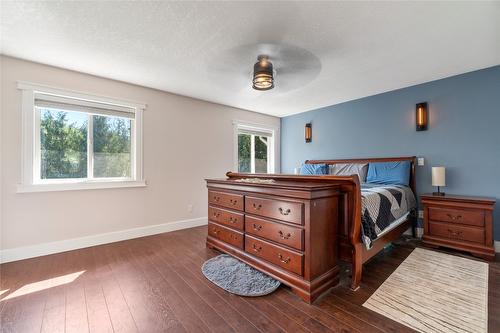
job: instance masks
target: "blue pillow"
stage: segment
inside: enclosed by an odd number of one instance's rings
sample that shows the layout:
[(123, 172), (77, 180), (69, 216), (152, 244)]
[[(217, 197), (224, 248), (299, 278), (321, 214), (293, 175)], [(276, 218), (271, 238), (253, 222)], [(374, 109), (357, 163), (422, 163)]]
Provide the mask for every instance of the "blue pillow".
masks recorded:
[(301, 167), (300, 171), (300, 175), (327, 175), (328, 173), (328, 166), (325, 164), (303, 164)]
[(365, 182), (370, 183), (386, 185), (402, 185), (407, 186), (409, 185), (410, 171), (410, 161), (401, 161), (397, 162), (379, 162), (369, 163), (368, 174)]

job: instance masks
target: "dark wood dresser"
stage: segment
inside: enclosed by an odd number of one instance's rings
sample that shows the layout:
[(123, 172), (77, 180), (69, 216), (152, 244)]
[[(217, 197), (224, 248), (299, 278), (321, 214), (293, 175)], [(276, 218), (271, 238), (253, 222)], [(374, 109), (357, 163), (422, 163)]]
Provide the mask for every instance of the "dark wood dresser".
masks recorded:
[(293, 292), (309, 303), (338, 283), (339, 279), (337, 233), (339, 186), (335, 184), (301, 181), (289, 181), (275, 180), (271, 182), (254, 183), (230, 177), (229, 179), (207, 179), (208, 195), (208, 228), (207, 245), (234, 256), (255, 268), (273, 277), (292, 288)]
[(434, 247), (442, 246), (469, 252), (473, 255), (492, 261), (495, 257), (495, 253), (493, 241), (493, 211), (496, 199), (490, 198), (452, 195), (436, 196), (429, 194), (421, 195), (421, 200), (424, 207), (424, 233), (423, 240), (424, 244)]

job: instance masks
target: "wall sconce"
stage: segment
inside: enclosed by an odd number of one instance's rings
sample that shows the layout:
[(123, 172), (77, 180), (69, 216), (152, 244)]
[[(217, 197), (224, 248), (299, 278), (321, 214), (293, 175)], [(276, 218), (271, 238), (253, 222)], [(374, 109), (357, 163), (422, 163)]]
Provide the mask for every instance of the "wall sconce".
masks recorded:
[(307, 123), (305, 126), (305, 142), (308, 143), (312, 141), (312, 125), (311, 123)]
[(416, 131), (422, 131), (427, 130), (428, 124), (428, 109), (427, 102), (422, 102), (424, 103), (420, 103), (416, 104)]

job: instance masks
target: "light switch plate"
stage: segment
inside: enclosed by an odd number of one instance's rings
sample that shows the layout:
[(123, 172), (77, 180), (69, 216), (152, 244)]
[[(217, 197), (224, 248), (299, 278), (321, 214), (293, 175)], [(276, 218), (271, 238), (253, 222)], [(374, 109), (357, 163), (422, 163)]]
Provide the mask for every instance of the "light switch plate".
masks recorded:
[(418, 213), (418, 218), (423, 219), (424, 215), (424, 214), (423, 210), (419, 210)]
[(417, 160), (418, 167), (419, 166), (423, 166), (425, 165), (425, 161), (424, 157), (419, 157)]

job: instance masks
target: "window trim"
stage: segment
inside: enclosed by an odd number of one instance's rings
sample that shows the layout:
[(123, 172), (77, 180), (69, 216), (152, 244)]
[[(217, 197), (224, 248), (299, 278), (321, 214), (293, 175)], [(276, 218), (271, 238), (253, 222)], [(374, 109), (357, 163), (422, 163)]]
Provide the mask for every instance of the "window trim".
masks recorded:
[[(280, 167), (280, 158), (279, 160), (280, 152), (279, 150), (280, 146), (280, 131), (279, 127), (275, 126), (258, 123), (249, 122), (240, 120), (233, 120), (233, 164), (234, 172), (238, 172), (238, 133), (239, 129), (254, 131), (267, 132), (272, 134), (271, 145), (268, 145), (268, 150), (270, 150), (268, 160), (268, 170), (270, 170), (269, 174), (279, 173)], [(252, 159), (251, 163), (252, 165), (256, 162)], [(254, 148), (252, 145), (251, 149), (253, 152)]]
[[(143, 171), (143, 113), (147, 104), (131, 101), (119, 100), (107, 97), (95, 95), (26, 82), (18, 81), (17, 87), (22, 94), (22, 177), (17, 189), (17, 193), (30, 192), (57, 191), (91, 189), (146, 186)], [(40, 133), (40, 113), (35, 111), (35, 93), (56, 95), (81, 100), (116, 105), (135, 109), (134, 125), (131, 131), (131, 153), (132, 157), (131, 170), (132, 177), (128, 177), (80, 179), (55, 179), (38, 181), (41, 177), (37, 177), (40, 155), (40, 140), (36, 133)], [(88, 161), (88, 167), (92, 165), (92, 161)]]

